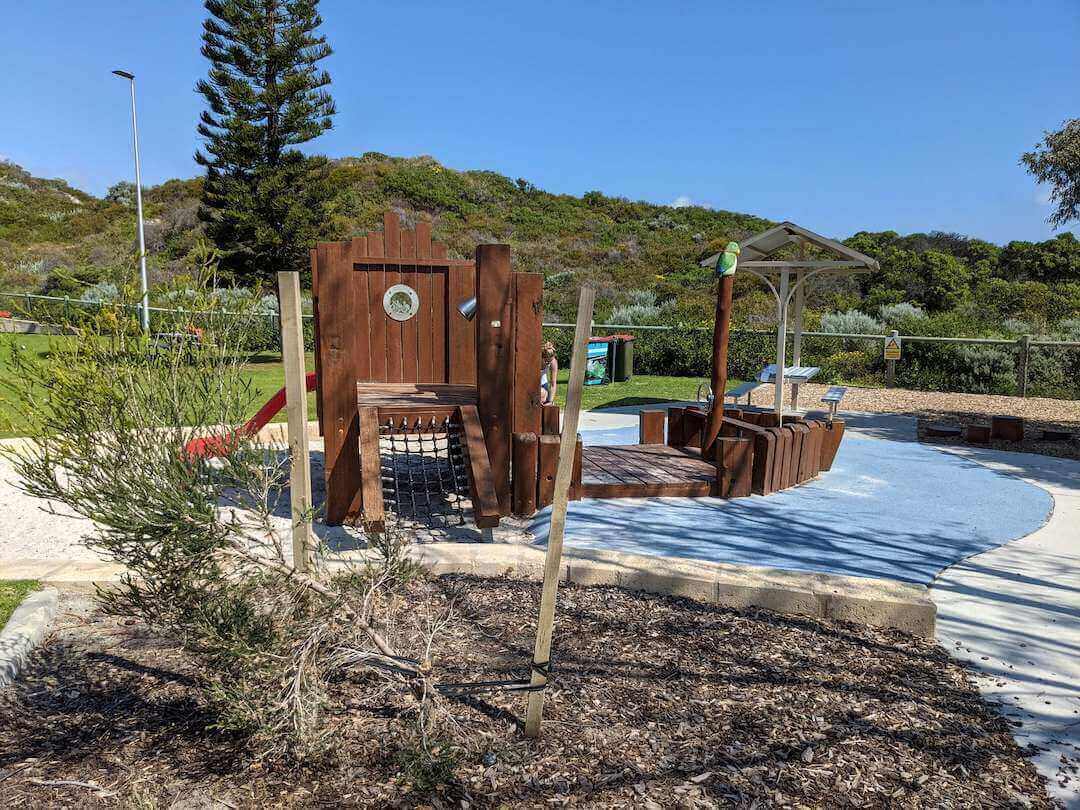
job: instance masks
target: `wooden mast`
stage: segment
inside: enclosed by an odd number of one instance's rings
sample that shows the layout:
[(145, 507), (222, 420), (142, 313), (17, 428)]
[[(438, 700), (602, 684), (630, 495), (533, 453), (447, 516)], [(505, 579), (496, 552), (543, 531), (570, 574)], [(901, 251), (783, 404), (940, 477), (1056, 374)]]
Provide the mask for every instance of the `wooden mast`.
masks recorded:
[[(723, 406), (728, 374), (728, 351), (730, 331), (730, 317), (732, 305), (732, 295), (735, 272), (719, 278), (714, 328), (711, 384), (713, 399), (708, 415), (705, 432), (702, 441), (702, 459), (713, 458), (716, 442), (721, 430), (723, 419)], [(718, 266), (722, 259), (717, 259)]]

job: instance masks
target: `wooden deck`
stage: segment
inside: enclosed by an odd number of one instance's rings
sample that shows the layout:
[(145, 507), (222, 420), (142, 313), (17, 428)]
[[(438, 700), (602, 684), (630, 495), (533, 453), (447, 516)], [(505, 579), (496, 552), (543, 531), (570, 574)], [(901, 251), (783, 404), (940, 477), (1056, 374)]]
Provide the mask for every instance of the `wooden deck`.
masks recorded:
[(605, 499), (635, 497), (702, 497), (712, 495), (717, 477), (715, 465), (703, 460), (697, 448), (676, 448), (661, 444), (618, 446), (589, 446), (582, 448), (582, 474), (581, 497)]

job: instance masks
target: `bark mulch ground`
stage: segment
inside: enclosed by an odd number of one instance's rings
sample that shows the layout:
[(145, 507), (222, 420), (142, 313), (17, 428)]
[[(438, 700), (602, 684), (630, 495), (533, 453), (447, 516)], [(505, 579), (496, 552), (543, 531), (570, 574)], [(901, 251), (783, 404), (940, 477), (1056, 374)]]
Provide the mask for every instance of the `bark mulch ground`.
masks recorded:
[[(950, 441), (926, 437), (925, 431), (927, 424), (961, 426), (969, 424), (989, 425), (992, 416), (1019, 416), (1025, 420), (1025, 437), (1023, 443), (994, 442), (990, 445), (996, 449), (1035, 453), (1066, 458), (1080, 459), (1080, 401), (1032, 397), (1026, 398), (998, 395), (967, 394), (896, 389), (848, 387), (840, 411), (905, 414), (919, 417), (919, 438), (924, 441), (945, 442)], [(819, 407), (821, 397), (830, 386), (809, 384), (801, 386), (799, 402), (801, 407), (812, 409)], [(753, 395), (753, 404), (770, 405), (773, 401), (772, 389), (763, 389)], [(1073, 434), (1070, 440), (1042, 441), (1042, 430), (1058, 431)]]
[[(214, 714), (199, 700), (194, 667), (176, 647), (151, 635), (138, 623), (95, 615), (85, 595), (64, 595), (60, 625), (19, 682), (0, 697), (0, 807), (265, 807), (269, 806), (470, 807), (1049, 807), (1043, 784), (1010, 735), (1010, 725), (982, 700), (962, 667), (933, 643), (889, 631), (752, 611), (736, 612), (681, 599), (636, 594), (609, 588), (565, 587), (561, 592), (555, 639), (556, 687), (549, 691), (543, 739), (526, 741), (519, 732), (526, 696), (506, 692), (478, 695), (452, 704), (455, 739), (439, 769), (421, 768), (408, 740), (408, 706), (394, 694), (380, 697), (372, 682), (355, 675), (334, 686), (331, 712), (332, 752), (321, 765), (287, 767), (253, 759), (244, 740), (214, 731)], [(449, 681), (524, 677), (531, 652), (539, 587), (523, 581), (449, 577), (412, 583), (396, 635), (412, 633), (427, 616), (454, 603), (456, 619), (436, 643), (437, 663)]]

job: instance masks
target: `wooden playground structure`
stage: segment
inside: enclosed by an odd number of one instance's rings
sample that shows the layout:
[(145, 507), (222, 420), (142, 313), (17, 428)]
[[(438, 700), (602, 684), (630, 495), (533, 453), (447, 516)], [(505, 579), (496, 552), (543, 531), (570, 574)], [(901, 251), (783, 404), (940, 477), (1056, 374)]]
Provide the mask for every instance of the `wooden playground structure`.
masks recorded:
[[(513, 271), (508, 245), (477, 245), (474, 260), (448, 259), (445, 245), (432, 241), (428, 222), (403, 229), (396, 213), (385, 214), (382, 233), (372, 232), (346, 242), (320, 243), (311, 253), (316, 350), (316, 399), (320, 430), (325, 439), (326, 523), (362, 522), (367, 531), (383, 531), (388, 512), (422, 519), (462, 519), (464, 499), (471, 502), (473, 522), (481, 529), (496, 526), (505, 515), (529, 516), (554, 501), (560, 418), (558, 406), (541, 406), (539, 386), (543, 276)], [(577, 440), (569, 498), (683, 497), (765, 495), (806, 481), (830, 468), (845, 427), (841, 420), (817, 421), (757, 409), (723, 408), (721, 396), (696, 406), (641, 411), (638, 445), (585, 447)], [(721, 279), (712, 388), (721, 392), (726, 378), (726, 343), (731, 281)]]

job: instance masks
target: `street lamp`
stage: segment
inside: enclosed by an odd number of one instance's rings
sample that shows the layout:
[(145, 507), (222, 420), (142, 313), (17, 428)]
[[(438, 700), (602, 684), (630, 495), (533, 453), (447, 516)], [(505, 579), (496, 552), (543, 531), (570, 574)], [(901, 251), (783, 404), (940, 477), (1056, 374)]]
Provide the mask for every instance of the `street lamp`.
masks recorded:
[(141, 180), (135, 99), (135, 75), (123, 70), (112, 70), (113, 74), (128, 80), (130, 85), (133, 136), (135, 167), (135, 182), (140, 269), (142, 299), (140, 319), (143, 332), (149, 332), (149, 310), (148, 287), (141, 188)]

